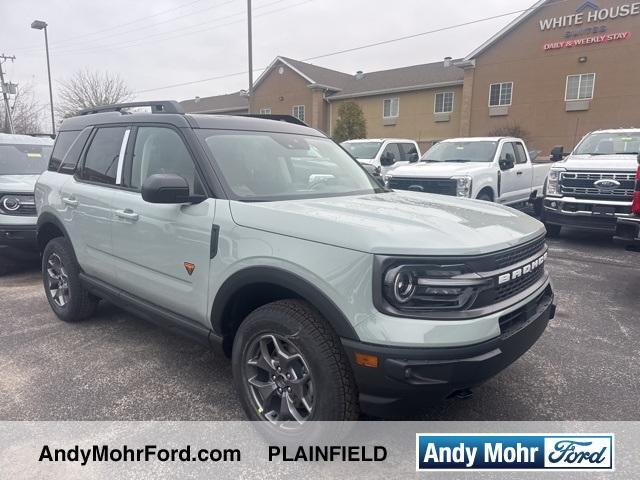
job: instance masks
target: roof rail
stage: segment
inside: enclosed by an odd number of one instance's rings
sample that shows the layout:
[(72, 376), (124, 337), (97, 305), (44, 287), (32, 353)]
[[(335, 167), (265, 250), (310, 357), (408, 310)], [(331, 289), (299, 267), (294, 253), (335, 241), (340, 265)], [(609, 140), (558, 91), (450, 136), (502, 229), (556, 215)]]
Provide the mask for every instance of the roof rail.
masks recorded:
[(121, 112), (122, 109), (129, 108), (150, 106), (153, 114), (160, 113), (184, 114), (185, 113), (181, 105), (175, 101), (142, 101), (140, 102), (131, 102), (93, 107), (87, 108), (79, 111), (78, 116), (107, 112)]
[(238, 114), (234, 116), (242, 116), (262, 119), (275, 120), (307, 127), (309, 126), (299, 119), (291, 115), (273, 114)]

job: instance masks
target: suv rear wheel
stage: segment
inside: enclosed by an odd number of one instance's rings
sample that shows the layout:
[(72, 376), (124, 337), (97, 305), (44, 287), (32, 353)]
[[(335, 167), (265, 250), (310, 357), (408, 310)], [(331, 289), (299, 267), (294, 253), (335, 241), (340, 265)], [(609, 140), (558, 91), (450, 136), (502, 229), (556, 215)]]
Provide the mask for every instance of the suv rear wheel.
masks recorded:
[(306, 302), (298, 300), (282, 300), (260, 307), (249, 315), (241, 325), (235, 337), (233, 349), (233, 367), (234, 379), (244, 409), (251, 420), (265, 420), (282, 430), (294, 430), (310, 420), (319, 421), (344, 421), (357, 419), (358, 413), (356, 388), (352, 372), (338, 337), (321, 315)]
[(66, 322), (78, 322), (90, 317), (94, 312), (99, 299), (92, 295), (82, 286), (79, 276), (80, 268), (73, 254), (71, 245), (65, 238), (59, 237), (51, 240), (44, 249), (42, 260), (42, 271), (44, 287), (48, 302), (58, 318)]

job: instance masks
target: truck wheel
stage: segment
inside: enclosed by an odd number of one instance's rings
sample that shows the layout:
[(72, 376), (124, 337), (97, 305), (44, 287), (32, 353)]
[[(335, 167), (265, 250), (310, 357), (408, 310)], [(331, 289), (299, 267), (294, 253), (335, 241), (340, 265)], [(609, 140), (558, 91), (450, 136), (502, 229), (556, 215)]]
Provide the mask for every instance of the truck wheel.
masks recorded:
[(534, 213), (536, 217), (541, 217), (543, 213), (544, 210), (543, 203), (544, 205), (543, 198), (536, 198), (533, 202), (533, 207)]
[(561, 229), (561, 225), (544, 223), (547, 231), (547, 237), (557, 237), (560, 235)]
[(282, 432), (295, 431), (308, 421), (345, 421), (358, 419), (357, 394), (354, 377), (338, 337), (321, 315), (308, 303), (298, 300), (282, 300), (261, 307), (252, 312), (241, 324), (234, 341), (232, 359), (234, 381), (244, 409), (250, 420), (268, 421)]
[(478, 195), (477, 200), (483, 201), (492, 202), (493, 200), (490, 194), (486, 192), (482, 192)]
[(51, 240), (44, 249), (42, 260), (42, 273), (46, 297), (53, 311), (60, 320), (67, 322), (78, 322), (90, 317), (94, 312), (99, 300), (88, 292), (82, 285), (79, 276), (80, 269), (69, 242), (64, 238), (59, 237)]

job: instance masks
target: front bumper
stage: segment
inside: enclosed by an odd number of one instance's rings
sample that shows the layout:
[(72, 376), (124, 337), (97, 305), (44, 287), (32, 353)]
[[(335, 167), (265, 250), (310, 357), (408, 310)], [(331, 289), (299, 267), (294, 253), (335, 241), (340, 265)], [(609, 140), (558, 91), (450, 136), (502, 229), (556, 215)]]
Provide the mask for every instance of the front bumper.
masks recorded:
[(36, 240), (37, 228), (35, 224), (33, 225), (0, 225), (0, 245), (6, 245), (28, 249), (35, 248), (37, 244)]
[(546, 197), (544, 200), (544, 206), (543, 219), (545, 223), (554, 224), (576, 228), (584, 228), (589, 229), (604, 230), (613, 232), (616, 228), (617, 220), (629, 216), (631, 209), (631, 202), (578, 199), (571, 197)]
[[(408, 406), (425, 405), (442, 400), (458, 392), (479, 385), (506, 368), (532, 347), (545, 330), (549, 321), (556, 315), (553, 288), (549, 284), (544, 291), (520, 308), (500, 318), (501, 335), (483, 343), (463, 347), (443, 348), (389, 348), (342, 339), (342, 343), (351, 362), (360, 394), (360, 405), (363, 412), (371, 415), (380, 416), (392, 410)], [(378, 357), (378, 368), (367, 367), (356, 364), (356, 353)]]
[(624, 219), (620, 219), (617, 221), (616, 232), (614, 239), (615, 243), (628, 247), (640, 248), (640, 216), (634, 216)]

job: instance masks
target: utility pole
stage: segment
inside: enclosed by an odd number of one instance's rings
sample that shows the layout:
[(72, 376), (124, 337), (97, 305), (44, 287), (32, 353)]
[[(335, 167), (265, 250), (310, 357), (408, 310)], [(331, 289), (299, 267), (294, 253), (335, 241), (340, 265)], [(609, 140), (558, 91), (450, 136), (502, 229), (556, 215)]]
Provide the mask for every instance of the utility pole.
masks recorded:
[(14, 134), (14, 130), (9, 101), (8, 85), (4, 82), (4, 75), (2, 67), (2, 64), (8, 60), (15, 61), (15, 56), (10, 57), (3, 54), (0, 57), (0, 87), (2, 88), (2, 92), (5, 106), (6, 116), (9, 127), (9, 133)]
[(249, 98), (249, 113), (251, 113), (251, 102), (253, 95), (253, 69), (252, 46), (252, 0), (247, 0), (247, 6), (248, 28), (248, 62), (249, 84), (248, 92)]

